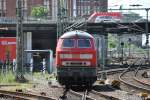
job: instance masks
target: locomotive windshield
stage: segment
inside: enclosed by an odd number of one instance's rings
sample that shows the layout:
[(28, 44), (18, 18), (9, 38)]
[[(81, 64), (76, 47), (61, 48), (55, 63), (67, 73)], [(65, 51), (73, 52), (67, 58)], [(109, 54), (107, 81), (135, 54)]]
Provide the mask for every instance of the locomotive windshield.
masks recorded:
[(76, 46), (75, 45), (75, 40), (73, 39), (63, 39), (62, 47), (68, 48)]
[(88, 39), (78, 39), (78, 47), (81, 48), (90, 48), (91, 47), (90, 40)]
[[(90, 48), (91, 46), (90, 40), (88, 39), (76, 39), (78, 40), (72, 39), (63, 39), (62, 46), (64, 48), (71, 48), (75, 47), (82, 48)], [(75, 45), (76, 43), (74, 42), (77, 42), (77, 45)]]

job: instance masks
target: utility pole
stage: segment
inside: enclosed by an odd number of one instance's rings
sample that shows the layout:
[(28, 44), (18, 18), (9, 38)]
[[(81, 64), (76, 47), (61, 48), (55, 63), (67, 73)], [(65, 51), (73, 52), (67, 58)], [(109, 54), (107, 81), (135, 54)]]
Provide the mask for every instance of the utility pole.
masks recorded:
[(62, 35), (65, 31), (64, 29), (67, 27), (67, 23), (65, 22), (69, 21), (67, 19), (67, 1), (65, 0), (57, 0), (57, 40), (61, 34)]
[(61, 25), (61, 13), (60, 0), (57, 0), (57, 41), (61, 33), (62, 28)]
[(148, 30), (149, 32), (148, 23), (148, 12), (150, 9), (150, 8), (146, 8), (145, 11), (146, 9), (146, 26), (145, 24), (146, 30), (146, 43), (147, 51), (148, 59), (147, 57), (148, 61), (148, 64), (150, 64), (149, 61), (149, 35)]
[(4, 0), (1, 0), (1, 8), (2, 6), (1, 11), (1, 16), (4, 17)]
[(17, 32), (16, 37), (17, 42), (16, 57), (16, 68), (17, 66), (16, 73), (16, 80), (20, 82), (22, 82), (24, 80), (23, 73), (24, 69), (23, 71), (23, 53), (24, 51), (23, 46), (24, 48), (23, 43), (23, 27), (22, 22), (23, 18), (22, 5), (22, 0), (17, 0), (16, 3), (16, 8), (17, 6), (16, 10), (17, 22), (17, 30), (16, 28)]
[(106, 80), (107, 78), (107, 73), (105, 71), (106, 61), (107, 57), (107, 51), (106, 42), (107, 36), (102, 35), (101, 40), (101, 48), (102, 46), (101, 52), (101, 56), (102, 64), (101, 62), (102, 66), (102, 71), (103, 71), (105, 72), (102, 72), (101, 76), (101, 80)]

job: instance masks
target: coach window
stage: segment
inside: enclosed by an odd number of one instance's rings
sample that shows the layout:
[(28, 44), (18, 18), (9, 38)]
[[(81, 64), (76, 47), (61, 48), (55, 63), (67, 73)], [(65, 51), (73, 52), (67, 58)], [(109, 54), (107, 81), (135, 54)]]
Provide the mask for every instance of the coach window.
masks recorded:
[(63, 42), (62, 47), (67, 48), (74, 47), (75, 45), (75, 40), (73, 39), (63, 39)]
[(88, 39), (79, 39), (78, 42), (78, 47), (81, 48), (90, 48), (91, 47), (90, 40)]

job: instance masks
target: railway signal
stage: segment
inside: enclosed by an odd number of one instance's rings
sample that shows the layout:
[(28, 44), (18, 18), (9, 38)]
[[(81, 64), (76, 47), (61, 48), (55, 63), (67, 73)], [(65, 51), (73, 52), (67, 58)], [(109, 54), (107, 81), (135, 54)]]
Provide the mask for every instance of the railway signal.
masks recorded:
[(121, 47), (122, 49), (121, 56), (122, 66), (123, 64), (123, 54), (124, 42), (121, 42)]
[(131, 54), (131, 40), (132, 42), (131, 38), (128, 39), (129, 49), (129, 58)]

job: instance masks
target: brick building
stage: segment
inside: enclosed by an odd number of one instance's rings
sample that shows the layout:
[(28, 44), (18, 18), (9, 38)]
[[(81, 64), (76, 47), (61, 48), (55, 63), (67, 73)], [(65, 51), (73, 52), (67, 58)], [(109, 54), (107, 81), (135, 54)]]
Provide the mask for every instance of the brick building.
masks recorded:
[(78, 16), (82, 15), (80, 16), (89, 15), (94, 12), (98, 11), (102, 12), (106, 12), (107, 10), (107, 0), (76, 0), (76, 12), (77, 16), (80, 15)]
[[(108, 6), (107, 2), (109, 2), (106, 0), (60, 0), (60, 2), (61, 8), (62, 8), (66, 9), (67, 15), (70, 16), (80, 16), (89, 15), (94, 12), (96, 11), (100, 11), (105, 12), (107, 11), (107, 6)], [(51, 16), (56, 17), (57, 15), (57, 8), (58, 4), (57, 6), (59, 0), (22, 0), (22, 5), (24, 17), (27, 16), (31, 16), (31, 11), (33, 7), (43, 6), (47, 8), (48, 10), (48, 16)], [(16, 1), (18, 0), (0, 0), (0, 16), (3, 17), (15, 17), (16, 15)]]
[[(22, 5), (24, 16), (30, 16), (31, 14), (31, 10), (33, 7), (42, 6), (46, 7), (48, 10), (48, 15), (51, 16), (52, 16), (52, 12), (53, 8), (52, 4), (55, 3), (53, 2), (57, 0), (22, 0)], [(3, 17), (15, 17), (16, 15), (16, 1), (18, 0), (0, 0), (0, 16)]]
[[(87, 16), (96, 11), (105, 12), (107, 12), (108, 2), (108, 0), (61, 0), (63, 6), (62, 7), (68, 10), (68, 15), (71, 16)], [(64, 4), (68, 4), (67, 5), (63, 5), (64, 1), (66, 3)]]

